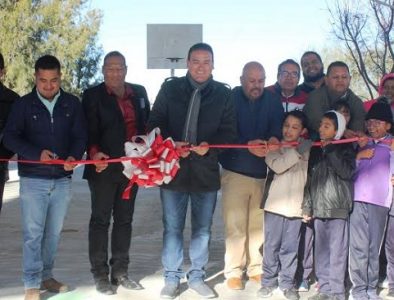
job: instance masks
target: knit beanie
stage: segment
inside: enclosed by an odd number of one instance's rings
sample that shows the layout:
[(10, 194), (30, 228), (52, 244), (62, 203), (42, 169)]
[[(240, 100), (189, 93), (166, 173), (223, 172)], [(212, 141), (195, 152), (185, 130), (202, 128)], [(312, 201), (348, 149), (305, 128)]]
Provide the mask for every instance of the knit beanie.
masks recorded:
[(387, 122), (391, 124), (393, 123), (393, 114), (391, 110), (391, 108), (389, 104), (383, 101), (378, 101), (372, 105), (366, 116), (365, 120), (374, 119)]

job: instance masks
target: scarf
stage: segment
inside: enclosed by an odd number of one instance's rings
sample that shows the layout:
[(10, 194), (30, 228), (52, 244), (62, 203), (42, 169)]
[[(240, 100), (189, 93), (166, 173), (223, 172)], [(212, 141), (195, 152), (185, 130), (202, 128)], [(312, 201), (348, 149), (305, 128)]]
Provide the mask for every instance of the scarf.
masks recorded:
[(185, 75), (188, 81), (194, 89), (192, 93), (191, 97), (189, 101), (188, 109), (184, 126), (182, 139), (187, 142), (193, 145), (197, 145), (197, 134), (198, 120), (200, 108), (201, 100), (201, 92), (212, 80), (212, 75), (208, 80), (203, 83), (197, 83), (191, 76), (189, 72)]

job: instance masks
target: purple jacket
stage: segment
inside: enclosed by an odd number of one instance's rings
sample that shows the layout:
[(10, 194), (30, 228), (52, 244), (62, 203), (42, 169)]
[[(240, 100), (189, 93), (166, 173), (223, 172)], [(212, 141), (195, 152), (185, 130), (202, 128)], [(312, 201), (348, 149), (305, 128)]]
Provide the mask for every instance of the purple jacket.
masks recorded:
[[(370, 140), (365, 147), (359, 150), (370, 149), (375, 149), (374, 156), (370, 159), (365, 159), (357, 160), (357, 163), (355, 179), (355, 195), (354, 200), (356, 201), (363, 202), (385, 207), (390, 208), (392, 200), (391, 170), (390, 167), (390, 144), (380, 141), (376, 143)], [(387, 135), (383, 140), (392, 138), (392, 135)]]

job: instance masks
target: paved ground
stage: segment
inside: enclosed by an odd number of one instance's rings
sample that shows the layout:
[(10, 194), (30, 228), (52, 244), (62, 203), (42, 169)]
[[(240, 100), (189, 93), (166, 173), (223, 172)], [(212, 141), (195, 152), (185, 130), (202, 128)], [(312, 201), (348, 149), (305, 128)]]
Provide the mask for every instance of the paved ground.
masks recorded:
[[(130, 272), (132, 278), (140, 282), (145, 290), (135, 291), (128, 291), (120, 287), (114, 296), (102, 296), (96, 293), (92, 277), (89, 271), (88, 248), (88, 224), (90, 213), (90, 200), (88, 188), (86, 182), (81, 179), (81, 171), (79, 167), (73, 182), (74, 195), (65, 224), (56, 262), (55, 272), (56, 278), (71, 285), (72, 289), (69, 293), (61, 294), (42, 293), (42, 299), (65, 300), (83, 300), (96, 299), (121, 300), (125, 299), (140, 300), (148, 300), (159, 299), (159, 294), (163, 284), (160, 256), (162, 241), (161, 211), (158, 190), (157, 188), (147, 189), (141, 189), (137, 198), (134, 222), (132, 244), (130, 252), (131, 257)], [(23, 285), (21, 281), (21, 232), (18, 196), (19, 183), (14, 166), (12, 168), (10, 179), (6, 186), (5, 201), (0, 219), (0, 300), (22, 300), (24, 294)], [(242, 300), (257, 299), (256, 295), (259, 285), (247, 282), (244, 291), (231, 291), (226, 288), (222, 271), (223, 267), (224, 244), (223, 227), (221, 216), (221, 203), (219, 199), (214, 218), (209, 265), (207, 270), (208, 276), (208, 284), (216, 290), (219, 299), (228, 300)], [(187, 289), (187, 285), (184, 281), (181, 286), (181, 293), (178, 299), (187, 300), (201, 299)], [(187, 226), (185, 233), (185, 245), (187, 246), (191, 228)], [(285, 299), (278, 290), (270, 300)], [(313, 292), (301, 293), (301, 299), (307, 299)], [(382, 296), (387, 293), (383, 290)]]

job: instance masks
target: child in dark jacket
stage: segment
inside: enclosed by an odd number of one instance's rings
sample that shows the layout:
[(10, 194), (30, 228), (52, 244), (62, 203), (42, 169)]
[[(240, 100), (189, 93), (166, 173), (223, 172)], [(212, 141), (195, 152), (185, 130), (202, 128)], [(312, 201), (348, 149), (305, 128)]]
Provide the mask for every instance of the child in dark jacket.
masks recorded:
[[(353, 299), (381, 299), (377, 294), (377, 287), (379, 276), (379, 252), (383, 242), (384, 233), (387, 222), (388, 214), (392, 200), (392, 191), (390, 161), (391, 143), (392, 137), (390, 133), (393, 117), (389, 104), (382, 102), (374, 103), (366, 116), (366, 124), (370, 139), (359, 139), (360, 150), (357, 155), (357, 167), (355, 179), (355, 185), (354, 208), (350, 218), (349, 272), (352, 283), (352, 292)], [(390, 237), (386, 236), (389, 244)]]
[(355, 154), (351, 144), (333, 144), (332, 141), (341, 139), (346, 127), (346, 122), (343, 115), (335, 111), (329, 111), (324, 114), (320, 124), (319, 131), (322, 147), (313, 147), (310, 154), (308, 168), (308, 177), (305, 189), (305, 195), (302, 207), (304, 220), (309, 222), (313, 217), (315, 232), (315, 265), (316, 275), (319, 281), (319, 292), (308, 299), (312, 300), (345, 299), (345, 291), (344, 280), (347, 264), (348, 242), (348, 217), (352, 208), (353, 190), (352, 179), (355, 167)]

